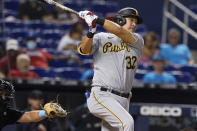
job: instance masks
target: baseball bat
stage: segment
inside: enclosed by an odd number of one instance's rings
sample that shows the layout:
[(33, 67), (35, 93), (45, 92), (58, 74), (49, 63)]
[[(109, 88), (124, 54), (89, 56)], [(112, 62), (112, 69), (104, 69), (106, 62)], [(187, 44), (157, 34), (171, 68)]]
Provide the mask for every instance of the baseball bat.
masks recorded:
[(78, 15), (80, 14), (76, 11), (70, 8), (60, 4), (59, 3), (52, 0), (39, 0), (41, 1), (48, 4), (53, 5), (63, 10), (68, 11), (77, 15)]

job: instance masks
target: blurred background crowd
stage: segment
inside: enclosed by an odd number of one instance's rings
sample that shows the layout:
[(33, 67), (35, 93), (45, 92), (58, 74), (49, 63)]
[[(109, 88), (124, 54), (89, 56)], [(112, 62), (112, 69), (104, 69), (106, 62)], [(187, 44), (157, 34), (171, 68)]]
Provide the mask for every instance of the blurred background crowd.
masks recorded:
[[(49, 5), (44, 4), (36, 0), (1, 0), (0, 35), (0, 78), (11, 80), (20, 79), (30, 79), (65, 80), (74, 80), (82, 82), (91, 80), (93, 76), (93, 60), (92, 56), (83, 56), (77, 53), (77, 46), (79, 45), (83, 35), (87, 33), (87, 26), (84, 21), (74, 14), (64, 11)], [(162, 38), (162, 25), (164, 18), (162, 18), (166, 0), (161, 0), (156, 2), (153, 0), (143, 5), (143, 0), (136, 2), (116, 0), (117, 1), (103, 0), (63, 0), (58, 2), (71, 8), (78, 11), (83, 10), (88, 10), (92, 11), (99, 16), (113, 21), (116, 12), (123, 7), (129, 6), (137, 8), (140, 14), (144, 19), (144, 23), (137, 28), (136, 32), (142, 35), (144, 39), (144, 46), (143, 53), (135, 78), (135, 82), (161, 84), (191, 84), (195, 85), (197, 81), (197, 40), (189, 35), (185, 44), (183, 38), (185, 31), (175, 24), (169, 21), (165, 38)], [(49, 121), (33, 124), (25, 124), (17, 126), (14, 130), (23, 131), (43, 131), (50, 130), (55, 131), (74, 130), (83, 131), (79, 124), (88, 123), (88, 120), (97, 123), (93, 126), (99, 128), (99, 120), (87, 113), (86, 104), (75, 108), (76, 113), (72, 113), (77, 116), (75, 118), (62, 123), (62, 120), (55, 120), (51, 125)], [(40, 108), (40, 104), (44, 103), (43, 93), (37, 90), (30, 93), (27, 98), (28, 105), (27, 110), (35, 110)], [(180, 118), (178, 121), (184, 125), (193, 125), (186, 129), (182, 127), (175, 129), (181, 131), (192, 131), (197, 130), (192, 120), (184, 119)], [(183, 0), (182, 3), (197, 16), (197, 0)], [(195, 33), (197, 31), (197, 19), (189, 18), (188, 23)], [(152, 124), (158, 119), (165, 124), (166, 118), (152, 118)], [(174, 15), (182, 18), (180, 11), (174, 11)], [(88, 115), (93, 118), (85, 120)], [(78, 113), (83, 117), (79, 120)], [(105, 30), (98, 28), (98, 32)], [(97, 130), (89, 128), (85, 130)], [(90, 123), (89, 127), (93, 127)], [(172, 6), (171, 10), (175, 9)], [(78, 129), (74, 126), (78, 126)]]
[[(1, 43), (0, 78), (12, 78), (35, 79), (44, 77), (51, 78), (63, 78), (79, 80), (81, 79), (86, 80), (83, 75), (86, 71), (91, 69), (92, 56), (86, 57), (77, 54), (77, 46), (79, 45), (83, 35), (87, 32), (86, 24), (79, 18), (76, 15), (42, 3), (34, 0), (20, 1), (4, 0), (4, 8), (3, 19), (1, 19)], [(136, 32), (141, 34), (144, 38), (145, 43), (143, 53), (137, 73), (136, 80), (147, 82), (166, 83), (175, 83), (177, 82), (190, 83), (195, 81), (195, 55), (192, 55), (191, 51), (188, 45), (196, 43), (183, 43), (182, 41), (183, 35), (180, 29), (175, 26), (170, 27), (167, 31), (166, 40), (165, 44), (161, 42), (161, 33), (159, 34), (146, 25), (146, 18), (144, 24), (139, 26)], [(117, 2), (103, 1), (71, 1), (68, 0), (59, 2), (76, 10), (81, 10), (88, 9), (94, 12), (101, 17), (103, 17), (112, 20), (116, 12), (121, 8)], [(163, 22), (161, 21), (153, 21), (154, 22)], [(99, 29), (99, 31), (103, 31), (103, 29)], [(89, 75), (93, 75), (91, 72)]]

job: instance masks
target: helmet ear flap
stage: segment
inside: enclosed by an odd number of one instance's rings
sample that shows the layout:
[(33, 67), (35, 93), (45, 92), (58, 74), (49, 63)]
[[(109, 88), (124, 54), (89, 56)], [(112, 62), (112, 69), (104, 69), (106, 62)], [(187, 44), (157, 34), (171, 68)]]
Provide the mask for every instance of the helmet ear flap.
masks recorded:
[(116, 15), (114, 21), (121, 26), (125, 25), (126, 24), (126, 20), (123, 16), (119, 15)]

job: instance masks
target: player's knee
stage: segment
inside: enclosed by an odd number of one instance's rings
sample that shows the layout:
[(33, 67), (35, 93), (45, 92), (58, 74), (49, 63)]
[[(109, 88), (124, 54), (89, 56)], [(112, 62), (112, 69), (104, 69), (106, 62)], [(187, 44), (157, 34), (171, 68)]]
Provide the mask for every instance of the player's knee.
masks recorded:
[(131, 116), (127, 117), (128, 118), (124, 121), (124, 125), (125, 131), (133, 131), (134, 125), (134, 121), (132, 116)]

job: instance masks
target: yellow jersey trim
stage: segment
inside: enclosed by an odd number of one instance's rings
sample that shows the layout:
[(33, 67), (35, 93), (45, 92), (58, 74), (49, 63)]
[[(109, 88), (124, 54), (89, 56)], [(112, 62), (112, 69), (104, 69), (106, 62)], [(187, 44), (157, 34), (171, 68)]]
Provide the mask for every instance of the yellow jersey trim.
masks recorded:
[(90, 55), (92, 53), (88, 53), (86, 54), (81, 51), (81, 45), (80, 45), (77, 50), (79, 54), (84, 55)]

